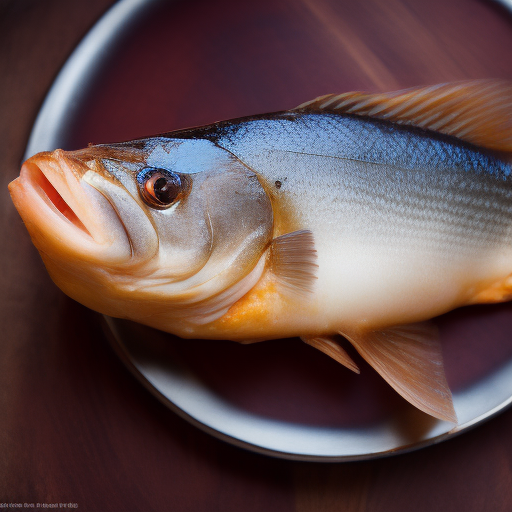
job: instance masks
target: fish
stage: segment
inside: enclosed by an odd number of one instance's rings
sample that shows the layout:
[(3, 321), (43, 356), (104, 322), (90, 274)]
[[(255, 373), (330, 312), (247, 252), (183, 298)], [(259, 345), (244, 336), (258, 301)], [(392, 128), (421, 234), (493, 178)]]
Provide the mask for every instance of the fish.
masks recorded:
[(439, 335), (432, 318), (465, 305), (509, 301), (512, 297), (512, 84), (503, 80), (478, 80), (415, 88), (389, 93), (355, 92), (322, 96), (290, 110), (250, 116), (119, 143), (94, 145), (75, 151), (54, 150), (33, 155), (22, 166), (19, 177), (8, 185), (12, 199), (53, 281), (69, 296), (93, 310), (114, 317), (128, 319), (186, 338), (224, 339), (247, 343), (295, 336), (358, 374), (360, 368), (349, 354), (347, 342), (402, 396), (420, 410), (442, 421), (458, 422), (445, 373)]

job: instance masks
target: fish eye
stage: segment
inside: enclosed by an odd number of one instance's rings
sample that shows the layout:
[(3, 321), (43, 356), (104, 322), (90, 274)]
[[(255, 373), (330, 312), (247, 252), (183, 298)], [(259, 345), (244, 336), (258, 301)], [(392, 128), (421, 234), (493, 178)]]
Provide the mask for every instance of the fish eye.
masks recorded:
[(172, 205), (181, 197), (183, 190), (183, 184), (179, 175), (171, 171), (165, 169), (155, 168), (144, 168), (137, 176), (137, 180), (141, 196), (146, 203), (153, 208), (164, 209)]

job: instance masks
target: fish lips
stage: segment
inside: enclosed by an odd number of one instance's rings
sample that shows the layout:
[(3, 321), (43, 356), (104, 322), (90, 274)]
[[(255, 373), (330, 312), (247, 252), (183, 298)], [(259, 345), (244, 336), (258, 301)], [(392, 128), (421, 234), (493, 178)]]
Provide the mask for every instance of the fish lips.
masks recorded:
[(131, 255), (130, 241), (122, 223), (109, 201), (98, 191), (81, 179), (89, 169), (84, 162), (68, 156), (62, 149), (51, 152), (40, 153), (27, 160), (23, 165), (19, 177), (9, 184), (9, 190), (13, 201), (24, 222), (35, 245), (41, 253), (53, 258), (78, 258), (89, 262), (108, 263), (119, 263), (127, 261)]

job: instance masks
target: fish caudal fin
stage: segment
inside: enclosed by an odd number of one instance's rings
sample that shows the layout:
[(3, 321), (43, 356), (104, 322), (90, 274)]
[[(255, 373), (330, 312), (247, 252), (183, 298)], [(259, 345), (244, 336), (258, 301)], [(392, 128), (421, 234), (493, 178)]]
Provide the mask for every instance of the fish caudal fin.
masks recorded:
[(434, 325), (428, 322), (405, 325), (379, 331), (372, 331), (361, 334), (350, 334), (342, 333), (353, 345), (361, 355), (397, 392), (414, 406), (428, 414), (442, 420), (457, 423), (457, 419), (453, 404), (452, 397), (445, 375), (437, 329)]
[(348, 354), (340, 345), (340, 344), (331, 337), (324, 336), (310, 338), (306, 337), (301, 337), (301, 340), (307, 344), (319, 350), (349, 369), (358, 374), (361, 372), (356, 364)]
[(360, 92), (325, 95), (303, 104), (295, 109), (316, 112), (329, 112), (370, 117), (405, 125), (413, 126), (453, 136), (478, 146), (504, 152), (512, 152), (512, 82), (498, 80), (476, 80), (442, 84), (428, 87), (414, 88), (396, 92), (371, 94)]

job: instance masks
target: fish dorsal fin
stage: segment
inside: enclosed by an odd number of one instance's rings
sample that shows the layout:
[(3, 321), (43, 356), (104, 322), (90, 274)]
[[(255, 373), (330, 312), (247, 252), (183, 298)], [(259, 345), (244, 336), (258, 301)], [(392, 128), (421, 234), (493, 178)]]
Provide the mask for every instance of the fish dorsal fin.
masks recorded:
[(329, 336), (319, 336), (317, 337), (301, 337), (301, 340), (307, 344), (319, 350), (349, 369), (358, 374), (361, 372), (356, 364), (348, 354), (334, 338)]
[(442, 84), (388, 93), (371, 94), (360, 92), (351, 92), (337, 95), (333, 94), (322, 96), (299, 106), (293, 110), (321, 111), (360, 115), (385, 120), (404, 125), (414, 126), (452, 136), (481, 147), (504, 152), (512, 152), (512, 82), (496, 80), (477, 80)]
[(349, 335), (342, 333), (353, 345), (361, 355), (397, 392), (413, 405), (426, 413), (442, 420), (458, 423), (453, 405), (451, 393), (446, 380), (437, 329), (434, 325), (428, 322), (415, 324), (405, 325), (379, 331), (371, 331), (361, 335)]
[(308, 294), (313, 291), (313, 286), (317, 278), (316, 274), (318, 267), (316, 262), (317, 256), (312, 232), (308, 230), (296, 231), (277, 237), (272, 241), (270, 249), (270, 269), (277, 282), (289, 291), (301, 295)]

